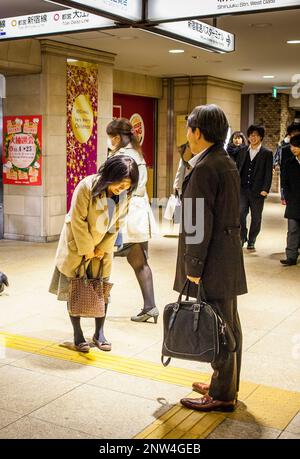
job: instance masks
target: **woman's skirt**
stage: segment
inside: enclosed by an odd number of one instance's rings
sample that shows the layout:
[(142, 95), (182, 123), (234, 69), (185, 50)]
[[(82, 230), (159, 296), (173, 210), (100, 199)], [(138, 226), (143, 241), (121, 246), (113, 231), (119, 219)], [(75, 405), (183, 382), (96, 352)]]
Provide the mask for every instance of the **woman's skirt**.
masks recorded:
[(130, 252), (132, 247), (137, 244), (139, 244), (141, 247), (144, 253), (146, 259), (150, 258), (149, 257), (148, 252), (148, 241), (144, 242), (134, 243), (124, 243), (122, 247), (114, 253), (114, 257), (126, 257), (128, 256)]
[(49, 292), (53, 294), (57, 295), (57, 299), (60, 301), (68, 301), (69, 295), (69, 290), (71, 278), (69, 278), (60, 272), (57, 267), (55, 267), (49, 289)]

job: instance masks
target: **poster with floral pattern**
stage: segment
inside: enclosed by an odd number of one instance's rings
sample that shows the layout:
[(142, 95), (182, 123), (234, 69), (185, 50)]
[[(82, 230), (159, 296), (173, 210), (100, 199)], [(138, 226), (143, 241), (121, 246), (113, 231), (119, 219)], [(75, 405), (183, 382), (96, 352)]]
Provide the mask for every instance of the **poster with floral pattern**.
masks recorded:
[(76, 187), (81, 180), (88, 175), (96, 173), (97, 169), (97, 122), (98, 100), (98, 68), (94, 64), (76, 61), (67, 64), (67, 209), (69, 210), (73, 193)]
[(38, 115), (32, 115), (30, 116), (7, 116), (3, 118), (3, 183), (13, 185), (40, 186), (42, 183), (42, 116)]

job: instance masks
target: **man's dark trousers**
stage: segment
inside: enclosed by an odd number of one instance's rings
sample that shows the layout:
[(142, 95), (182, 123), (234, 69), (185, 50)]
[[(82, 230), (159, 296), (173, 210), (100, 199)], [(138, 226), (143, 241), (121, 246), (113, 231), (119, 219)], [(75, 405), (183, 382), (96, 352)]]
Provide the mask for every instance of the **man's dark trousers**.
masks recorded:
[(242, 331), (239, 317), (237, 309), (237, 297), (233, 299), (213, 300), (208, 301), (222, 316), (225, 321), (231, 328), (234, 334), (237, 345), (236, 352), (229, 352), (223, 347), (221, 347), (221, 351), (217, 361), (211, 364), (214, 371), (211, 380), (209, 394), (212, 397), (216, 400), (229, 401), (234, 401), (239, 391), (242, 354)]
[(297, 261), (298, 257), (298, 250), (300, 246), (300, 220), (290, 219), (288, 219), (288, 232), (287, 237), (286, 258), (288, 259)]
[[(242, 241), (247, 241), (254, 244), (259, 233), (261, 228), (262, 215), (265, 199), (263, 196), (258, 196), (249, 189), (241, 189), (240, 202), (240, 215), (241, 233), (241, 237)], [(250, 209), (251, 213), (251, 223), (250, 228), (249, 235), (248, 237), (247, 222), (247, 217)]]

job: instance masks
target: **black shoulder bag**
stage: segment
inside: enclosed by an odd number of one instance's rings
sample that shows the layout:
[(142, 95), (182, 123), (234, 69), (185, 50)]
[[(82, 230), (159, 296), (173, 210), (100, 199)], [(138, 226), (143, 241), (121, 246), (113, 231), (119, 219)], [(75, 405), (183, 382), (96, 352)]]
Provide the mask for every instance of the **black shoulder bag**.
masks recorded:
[[(181, 359), (211, 363), (216, 361), (219, 355), (221, 346), (225, 346), (228, 352), (235, 352), (236, 348), (236, 343), (232, 331), (214, 308), (206, 302), (202, 283), (200, 283), (198, 288), (197, 301), (190, 300), (188, 291), (185, 302), (181, 299), (186, 286), (190, 287), (190, 281), (187, 280), (180, 294), (177, 302), (166, 305), (164, 309), (163, 321), (164, 325), (164, 335), (161, 361), (165, 367), (170, 363), (172, 357)], [(165, 362), (164, 357), (168, 357)]]

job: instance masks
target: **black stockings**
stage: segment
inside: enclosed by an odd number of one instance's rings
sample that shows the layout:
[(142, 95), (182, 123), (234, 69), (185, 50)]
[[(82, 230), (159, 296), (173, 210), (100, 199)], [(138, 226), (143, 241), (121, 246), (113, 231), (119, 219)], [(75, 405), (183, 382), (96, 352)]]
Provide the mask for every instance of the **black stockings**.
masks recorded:
[(152, 272), (149, 266), (145, 255), (142, 247), (139, 243), (135, 243), (132, 247), (127, 257), (127, 260), (134, 270), (137, 279), (141, 289), (144, 302), (143, 311), (148, 311), (155, 307), (155, 302), (154, 293)]
[[(79, 345), (81, 343), (86, 341), (84, 337), (80, 322), (80, 317), (78, 317), (70, 316), (70, 319), (73, 326), (74, 334), (74, 341), (75, 345)], [(106, 315), (108, 305), (106, 303), (105, 308), (105, 316), (101, 318), (95, 318), (95, 337), (98, 341), (103, 342), (107, 341), (106, 340), (104, 336), (104, 326)]]

